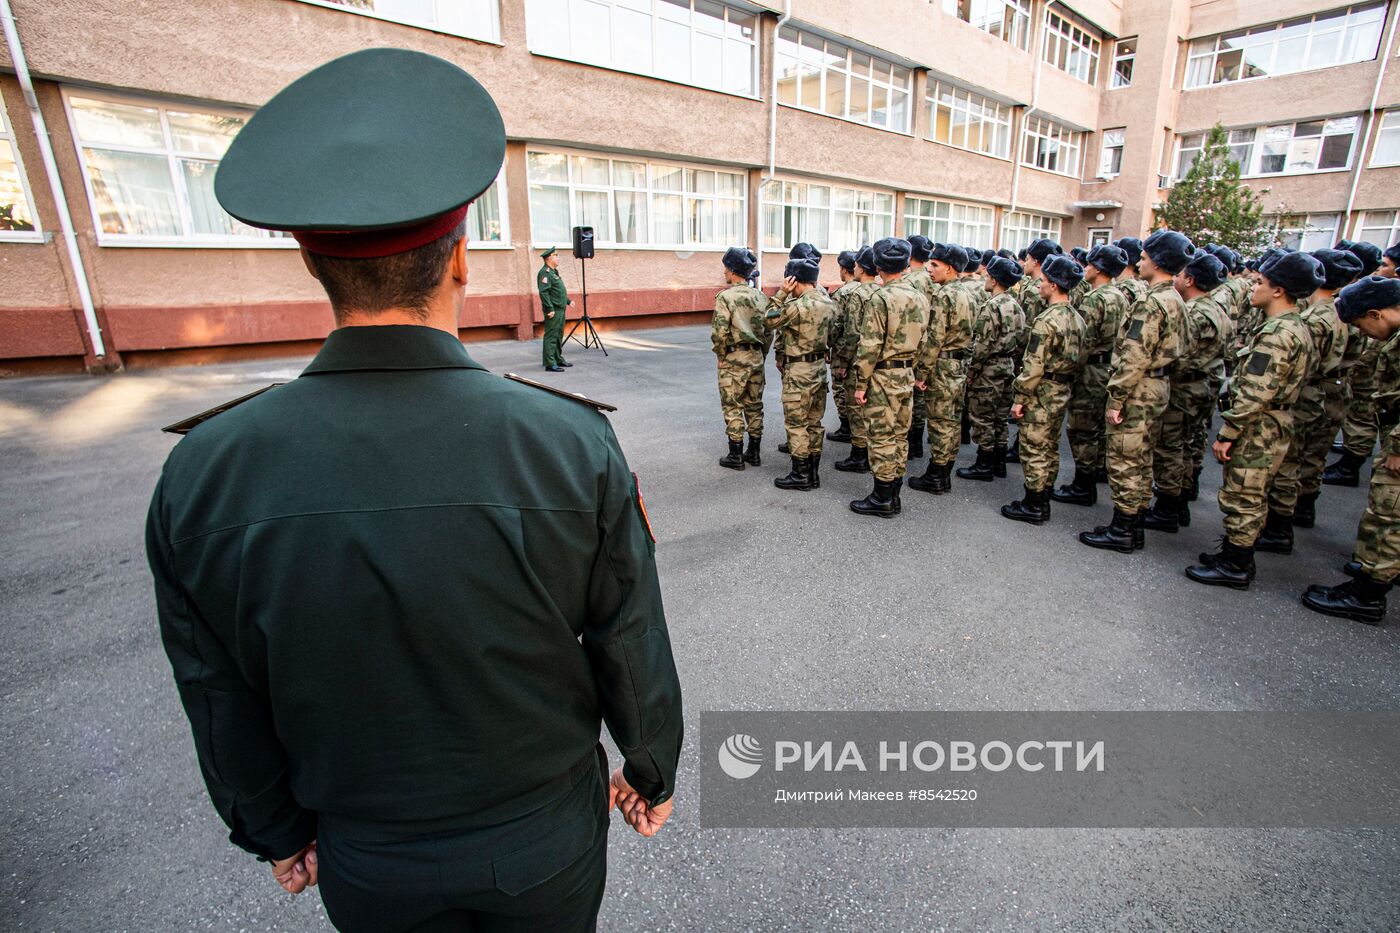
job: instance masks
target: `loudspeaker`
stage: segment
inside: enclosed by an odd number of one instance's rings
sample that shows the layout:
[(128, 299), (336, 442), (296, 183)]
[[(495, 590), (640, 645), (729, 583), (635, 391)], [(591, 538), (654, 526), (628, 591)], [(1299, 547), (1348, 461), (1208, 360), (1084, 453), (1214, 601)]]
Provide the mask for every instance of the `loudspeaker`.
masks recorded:
[(572, 230), (572, 252), (574, 257), (581, 259), (590, 259), (594, 257), (594, 229), (590, 226), (574, 226)]

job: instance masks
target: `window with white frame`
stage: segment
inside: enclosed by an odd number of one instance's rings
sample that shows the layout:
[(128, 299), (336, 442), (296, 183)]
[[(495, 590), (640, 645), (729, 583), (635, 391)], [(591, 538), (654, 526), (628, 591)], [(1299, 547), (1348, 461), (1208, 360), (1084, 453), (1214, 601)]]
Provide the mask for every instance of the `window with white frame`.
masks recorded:
[(1078, 176), (1080, 171), (1080, 158), (1084, 134), (1045, 118), (1033, 117), (1026, 120), (1024, 136), (1025, 140), (1022, 160), (1025, 165), (1064, 175)]
[(1080, 80), (1092, 85), (1096, 83), (1101, 41), (1087, 29), (1078, 25), (1069, 17), (1047, 10), (1044, 49), (1044, 61)]
[(1400, 110), (1385, 111), (1380, 125), (1370, 165), (1374, 167), (1396, 165), (1400, 165)]
[(911, 133), (912, 70), (827, 39), (819, 35), (786, 26), (780, 31), (776, 59), (778, 99), (781, 103), (903, 133)]
[(231, 217), (219, 205), (214, 194), (214, 177), (220, 159), (250, 114), (245, 112), (94, 96), (86, 93), (68, 93), (66, 100), (100, 244), (107, 245), (234, 246), (295, 245), (285, 234), (250, 227)]
[(1001, 247), (1016, 251), (1027, 247), (1036, 239), (1048, 238), (1056, 241), (1060, 240), (1062, 222), (1060, 218), (1026, 212), (1009, 212), (1004, 215), (1002, 223)]
[(1028, 51), (1031, 33), (1032, 0), (943, 0), (943, 11), (1024, 51)]
[(746, 173), (618, 156), (531, 150), (526, 154), (532, 241), (539, 246), (570, 244), (572, 226), (593, 226), (596, 245), (602, 247), (723, 248), (743, 241), (746, 227)]
[(38, 235), (36, 215), (12, 125), (9, 120), (3, 101), (0, 99), (0, 239), (33, 239)]
[(507, 223), (507, 214), (504, 209), (504, 166), (491, 186), (470, 205), (467, 216), (467, 236), (469, 248), (483, 246), (505, 246), (509, 244), (509, 233)]
[(315, 5), (335, 8), (358, 14), (480, 40), (495, 42), (499, 41), (498, 0), (301, 0)]
[(1104, 131), (1102, 135), (1102, 146), (1099, 176), (1103, 178), (1111, 178), (1121, 174), (1126, 130), (1119, 128)]
[(1368, 211), (1363, 213), (1358, 223), (1357, 239), (1374, 244), (1383, 251), (1400, 241), (1400, 211), (1394, 210)]
[(1112, 73), (1109, 86), (1113, 89), (1130, 87), (1132, 84), (1137, 42), (1137, 37), (1120, 40), (1115, 44)]
[(911, 196), (905, 196), (905, 236), (922, 235), (936, 242), (954, 243), (982, 248), (989, 247), (993, 241), (994, 210), (990, 207)]
[(847, 187), (770, 179), (761, 186), (760, 239), (764, 250), (787, 250), (795, 243), (805, 241), (822, 250), (853, 249), (893, 235), (894, 223), (894, 194)]
[(1354, 5), (1343, 9), (1192, 40), (1189, 46), (1185, 86), (1189, 89), (1259, 77), (1287, 74), (1344, 64), (1374, 60), (1378, 51), (1387, 4), (1379, 2)]
[(1012, 110), (1010, 106), (945, 82), (935, 81), (928, 83), (926, 99), (930, 112), (929, 139), (957, 147), (1006, 159), (1010, 157)]
[[(1296, 250), (1309, 251), (1332, 247), (1338, 239), (1339, 215), (1335, 213), (1322, 214), (1312, 213), (1299, 215), (1289, 215), (1282, 218), (1278, 239), (1281, 246)], [(1277, 216), (1269, 219), (1278, 220)]]
[[(1253, 177), (1284, 174), (1300, 174), (1348, 169), (1360, 127), (1360, 117), (1354, 115), (1329, 119), (1231, 130), (1229, 136), (1230, 158), (1239, 163), (1243, 177)], [(1184, 178), (1195, 157), (1203, 149), (1205, 134), (1190, 134), (1180, 138), (1177, 166), (1177, 178)]]
[(757, 79), (756, 16), (751, 12), (710, 0), (526, 0), (528, 47), (534, 53), (640, 74), (727, 93), (755, 96)]

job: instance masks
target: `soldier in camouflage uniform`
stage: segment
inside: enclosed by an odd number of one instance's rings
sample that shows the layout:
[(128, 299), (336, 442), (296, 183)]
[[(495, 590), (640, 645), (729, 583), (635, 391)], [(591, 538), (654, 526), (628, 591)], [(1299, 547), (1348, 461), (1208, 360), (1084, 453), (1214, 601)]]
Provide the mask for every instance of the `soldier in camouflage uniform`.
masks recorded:
[(789, 260), (784, 272), (784, 283), (778, 294), (792, 296), (781, 307), (767, 311), (766, 324), (780, 342), (784, 356), (782, 392), (785, 425), (792, 462), (790, 474), (773, 480), (777, 488), (806, 491), (820, 487), (819, 470), (824, 434), (822, 423), (828, 390), (826, 363), (831, 344), (831, 329), (839, 310), (826, 291), (817, 285), (819, 266), (814, 259)]
[[(1325, 469), (1321, 478), (1321, 484), (1357, 487), (1360, 481), (1360, 469), (1375, 449), (1378, 428), (1377, 414), (1372, 400), (1376, 389), (1375, 380), (1380, 342), (1365, 337), (1357, 349), (1357, 359), (1348, 371), (1348, 408), (1341, 428), (1342, 446), (1340, 450), (1333, 448), (1333, 452), (1340, 454), (1339, 459)], [(1383, 254), (1371, 243), (1354, 243), (1344, 240), (1363, 262), (1363, 277), (1373, 274), (1394, 278), (1400, 257), (1400, 244), (1391, 245)]]
[(969, 259), (961, 246), (941, 243), (933, 246), (928, 272), (937, 287), (929, 318), (928, 337), (915, 369), (915, 386), (924, 388), (929, 439), (929, 463), (924, 475), (909, 479), (909, 488), (941, 495), (950, 490), (952, 470), (959, 446), (966, 374), (966, 362), (972, 341), (973, 301), (959, 276)]
[[(907, 283), (921, 292), (932, 307), (942, 286), (934, 282), (926, 266), (934, 245), (927, 237), (915, 234), (907, 238), (911, 248), (910, 268), (903, 278)], [(916, 383), (913, 398), (913, 409), (908, 444), (909, 460), (918, 459), (924, 456), (924, 439), (926, 430), (927, 408), (925, 389)]]
[[(712, 348), (717, 357), (720, 401), (728, 440), (729, 453), (718, 461), (720, 466), (742, 471), (747, 463), (757, 466), (761, 463), (761, 439), (763, 432), (763, 394), (765, 386), (765, 356), (773, 338), (763, 322), (768, 298), (747, 282), (757, 263), (756, 255), (743, 247), (730, 247), (722, 258), (728, 287), (717, 296), (712, 325)], [(746, 428), (749, 439), (747, 452), (742, 448)]]
[(1380, 624), (1386, 612), (1386, 595), (1400, 572), (1400, 433), (1394, 430), (1400, 415), (1400, 323), (1400, 281), (1371, 275), (1342, 290), (1337, 299), (1337, 312), (1343, 321), (1357, 328), (1379, 346), (1375, 397), (1381, 430), (1381, 452), (1372, 472), (1368, 505), (1360, 521), (1352, 560), (1343, 569), (1352, 579), (1333, 587), (1313, 585), (1302, 596), (1302, 603), (1314, 611), (1376, 625)]
[(1067, 414), (1067, 434), (1076, 469), (1072, 482), (1053, 491), (1050, 496), (1056, 501), (1079, 505), (1094, 505), (1097, 501), (1096, 471), (1104, 460), (1104, 416), (1112, 352), (1120, 322), (1128, 306), (1126, 297), (1113, 281), (1126, 267), (1128, 257), (1125, 251), (1113, 245), (1099, 245), (1088, 253), (1084, 283), (1089, 283), (1089, 290), (1075, 307), (1085, 324), (1082, 365), (1072, 392)]
[(1262, 310), (1265, 320), (1240, 358), (1232, 380), (1230, 406), (1225, 413), (1212, 451), (1224, 467), (1219, 503), (1224, 516), (1225, 535), (1217, 552), (1200, 554), (1200, 564), (1186, 568), (1187, 577), (1207, 585), (1247, 589), (1254, 575), (1254, 544), (1264, 525), (1268, 507), (1268, 488), (1286, 456), (1292, 432), (1292, 407), (1315, 364), (1313, 342), (1296, 304), (1311, 295), (1325, 280), (1320, 262), (1305, 252), (1277, 254), (1261, 268), (1261, 280), (1252, 293), (1253, 304)]
[(974, 323), (973, 344), (968, 369), (968, 406), (972, 423), (972, 441), (978, 446), (975, 464), (957, 470), (957, 475), (964, 479), (987, 481), (1006, 476), (1005, 457), (1007, 441), (1007, 422), (1012, 402), (1016, 358), (1027, 340), (1024, 314), (1010, 291), (1022, 278), (1022, 268), (1016, 260), (995, 255), (984, 264), (985, 289), (991, 294)]
[[(805, 242), (798, 242), (791, 247), (788, 260), (807, 259), (817, 263), (819, 268), (822, 255), (812, 244)], [(792, 299), (792, 295), (781, 290), (769, 299), (767, 311), (781, 310), (782, 306)], [(773, 347), (775, 365), (780, 374), (784, 368), (783, 345), (779, 340)], [(778, 452), (784, 454), (790, 454), (790, 448), (788, 440), (784, 439), (777, 448)]]
[[(850, 300), (859, 284), (855, 273), (856, 251), (844, 250), (839, 253), (837, 259), (842, 284), (832, 291), (831, 296), (838, 308), (838, 315), (832, 330), (832, 340), (833, 354), (836, 347), (842, 344), (850, 315), (849, 310)], [(850, 443), (851, 439), (849, 402), (846, 392), (844, 379), (837, 374), (836, 362), (833, 355), (831, 363), (831, 390), (839, 421), (839, 429), (827, 433), (826, 439), (840, 443)]]
[(854, 364), (856, 390), (851, 397), (855, 405), (861, 407), (866, 426), (871, 470), (874, 474), (874, 489), (867, 498), (850, 502), (850, 508), (859, 514), (891, 517), (901, 511), (900, 488), (907, 465), (908, 426), (912, 415), (913, 366), (926, 339), (930, 307), (924, 294), (903, 280), (909, 262), (910, 244), (905, 239), (885, 238), (873, 245), (873, 256), (883, 284), (864, 302), (861, 337)]
[(1083, 268), (1066, 255), (1048, 256), (1041, 265), (1042, 275), (1041, 294), (1046, 306), (1031, 328), (1020, 374), (1016, 377), (1011, 415), (1020, 423), (1021, 451), (1025, 490), (1023, 498), (1001, 507), (1001, 515), (1010, 519), (1038, 525), (1050, 519), (1050, 494), (1058, 473), (1060, 432), (1076, 375), (1081, 366), (1084, 323), (1069, 300), (1069, 294), (1083, 279)]
[(1124, 270), (1118, 277), (1115, 283), (1123, 293), (1130, 308), (1138, 302), (1146, 299), (1148, 290), (1147, 285), (1139, 275), (1139, 266), (1143, 250), (1143, 242), (1135, 237), (1124, 237), (1113, 243), (1127, 254), (1128, 263)]
[[(1362, 276), (1363, 263), (1349, 250), (1319, 249), (1312, 253), (1322, 264), (1327, 281), (1311, 298), (1302, 314), (1318, 349), (1317, 368), (1295, 407), (1295, 444), (1271, 493), (1271, 509), (1287, 515), (1287, 509), (1280, 506), (1293, 496), (1292, 526), (1314, 528), (1316, 502), (1321, 492), (1321, 477), (1332, 442), (1347, 411), (1347, 376), (1364, 348), (1359, 332), (1340, 321), (1336, 311), (1336, 294)], [(1291, 545), (1292, 531), (1281, 522), (1273, 537), (1278, 543)], [(1263, 534), (1255, 549), (1265, 551)], [(1296, 470), (1291, 468), (1291, 461), (1297, 461)]]
[[(1226, 278), (1209, 296), (1225, 310), (1229, 323), (1229, 339), (1224, 356), (1209, 372), (1207, 382), (1210, 396), (1214, 399), (1219, 398), (1227, 373), (1227, 367), (1232, 364), (1234, 351), (1229, 341), (1233, 341), (1237, 322), (1249, 305), (1252, 282), (1247, 275), (1240, 275), (1244, 268), (1241, 256), (1223, 245), (1214, 244), (1206, 248), (1222, 262), (1226, 272)], [(1206, 417), (1193, 425), (1189, 444), (1190, 478), (1182, 493), (1183, 501), (1180, 511), (1179, 526), (1188, 526), (1190, 517), (1189, 503), (1197, 500), (1199, 492), (1199, 478), (1203, 469), (1205, 451), (1210, 443), (1211, 414), (1207, 413)]]
[(1144, 546), (1142, 515), (1152, 491), (1153, 451), (1169, 397), (1168, 372), (1183, 353), (1184, 303), (1172, 284), (1173, 276), (1184, 268), (1195, 250), (1189, 239), (1177, 232), (1160, 230), (1147, 239), (1139, 267), (1150, 288), (1147, 297), (1131, 307), (1120, 326), (1113, 357), (1113, 373), (1107, 385), (1106, 418), (1106, 465), (1115, 508), (1110, 524), (1079, 535), (1082, 544), (1127, 554)]
[(1153, 473), (1158, 498), (1143, 516), (1144, 528), (1172, 533), (1191, 522), (1186, 494), (1194, 464), (1190, 447), (1199, 425), (1210, 420), (1216, 397), (1211, 388), (1212, 373), (1221, 365), (1231, 333), (1229, 312), (1214, 297), (1226, 273), (1222, 262), (1208, 250), (1199, 250), (1174, 280), (1174, 286), (1186, 303), (1184, 313), (1184, 351), (1170, 377), (1169, 400), (1154, 449)]
[[(1023, 277), (1013, 294), (1024, 313), (1027, 325), (1025, 332), (1029, 340), (1030, 328), (1046, 303), (1040, 296), (1041, 264), (1047, 256), (1063, 254), (1060, 244), (1050, 239), (1037, 239), (1027, 247), (1021, 260), (1023, 267)], [(1019, 427), (1018, 436), (1011, 444), (1005, 457), (1007, 462), (1019, 463)], [(1018, 368), (1024, 349), (1024, 345), (1017, 357)]]
[(857, 253), (855, 274), (857, 286), (845, 299), (849, 313), (840, 341), (832, 350), (832, 376), (842, 380), (850, 411), (851, 445), (849, 456), (835, 463), (835, 468), (840, 472), (870, 473), (867, 436), (863, 408), (854, 404), (856, 372), (854, 361), (859, 345), (863, 325), (864, 307), (871, 294), (880, 287), (871, 247), (866, 246)]

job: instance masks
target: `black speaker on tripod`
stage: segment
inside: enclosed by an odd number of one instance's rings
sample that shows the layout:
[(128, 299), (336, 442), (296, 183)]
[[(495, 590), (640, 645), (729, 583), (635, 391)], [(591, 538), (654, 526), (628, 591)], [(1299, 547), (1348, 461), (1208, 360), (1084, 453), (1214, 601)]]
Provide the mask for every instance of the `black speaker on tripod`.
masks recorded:
[[(580, 260), (582, 308), (582, 315), (566, 336), (565, 341), (573, 339), (586, 349), (596, 346), (607, 356), (607, 351), (588, 313), (587, 302), (586, 269), (586, 260), (594, 258), (594, 229), (590, 226), (574, 226), (572, 230), (572, 255)], [(583, 330), (583, 336), (580, 340), (575, 335), (581, 326)]]
[(588, 259), (594, 258), (594, 232), (592, 226), (577, 226), (572, 228), (572, 252), (575, 258)]

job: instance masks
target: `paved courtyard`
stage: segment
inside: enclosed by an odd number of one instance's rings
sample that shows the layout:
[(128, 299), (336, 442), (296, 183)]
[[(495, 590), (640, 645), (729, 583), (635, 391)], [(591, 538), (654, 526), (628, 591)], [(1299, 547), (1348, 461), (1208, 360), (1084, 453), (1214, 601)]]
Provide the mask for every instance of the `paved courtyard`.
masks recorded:
[[(1192, 527), (1175, 536), (1149, 534), (1147, 551), (1128, 557), (1081, 547), (1073, 534), (1108, 519), (1110, 507), (1055, 506), (1050, 524), (1037, 528), (1002, 520), (996, 507), (1019, 494), (1019, 468), (997, 484), (960, 483), (939, 499), (906, 490), (904, 516), (891, 522), (854, 517), (845, 502), (868, 491), (869, 478), (824, 471), (821, 491), (783, 494), (770, 481), (781, 473), (778, 386), (770, 371), (766, 465), (738, 474), (715, 466), (725, 447), (706, 329), (678, 328), (604, 335), (612, 355), (568, 347), (575, 368), (555, 377), (539, 373), (539, 343), (479, 343), (468, 350), (488, 367), (548, 380), (620, 406), (612, 419), (647, 499), (690, 724), (673, 820), (657, 838), (644, 841), (615, 819), (602, 930), (1400, 930), (1400, 832), (987, 830), (700, 830), (698, 712), (707, 709), (1228, 710), (1387, 708), (1400, 706), (1400, 606), (1380, 630), (1311, 614), (1296, 599), (1307, 582), (1339, 580), (1366, 492), (1328, 487), (1294, 557), (1262, 555), (1251, 592), (1203, 589), (1180, 571), (1219, 536), (1218, 469), (1208, 469)], [(172, 439), (159, 426), (298, 372), (306, 360), (286, 359), (91, 378), (38, 378), (0, 382), (0, 843), (0, 929), (82, 931), (329, 930), (316, 895), (285, 896), (262, 865), (232, 847), (206, 799), (155, 623), (141, 532), (148, 498)]]

